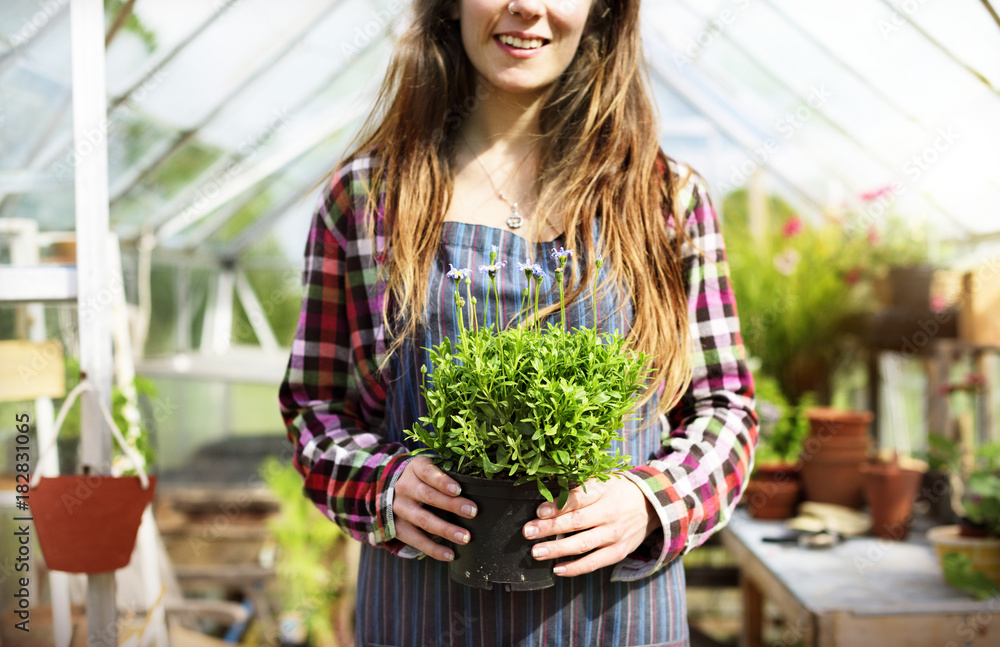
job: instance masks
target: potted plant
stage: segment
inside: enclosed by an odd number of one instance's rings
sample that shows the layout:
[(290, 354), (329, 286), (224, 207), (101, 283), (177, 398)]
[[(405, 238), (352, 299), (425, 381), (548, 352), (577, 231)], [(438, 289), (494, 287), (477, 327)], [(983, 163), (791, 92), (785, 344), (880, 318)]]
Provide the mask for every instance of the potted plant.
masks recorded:
[(1000, 443), (993, 443), (980, 448), (977, 453), (975, 466), (964, 480), (961, 498), (961, 521), (959, 525), (939, 526), (931, 529), (927, 534), (941, 561), (945, 581), (984, 600), (995, 595), (1000, 584)]
[[(408, 434), (426, 446), (416, 451), (434, 453), (436, 463), (462, 484), (464, 495), (475, 501), (479, 511), (474, 520), (451, 519), (470, 530), (472, 539), (466, 546), (455, 545), (450, 570), (453, 579), (464, 584), (488, 589), (501, 582), (510, 590), (535, 590), (554, 585), (550, 562), (538, 562), (530, 557), (530, 542), (522, 537), (521, 527), (535, 517), (535, 509), (544, 500), (564, 505), (571, 488), (594, 478), (603, 481), (629, 466), (629, 457), (609, 451), (635, 406), (634, 397), (643, 385), (647, 356), (629, 351), (622, 336), (585, 327), (567, 330), (563, 273), (572, 250), (553, 250), (558, 262), (556, 277), (560, 298), (560, 323), (541, 321), (538, 306), (542, 269), (539, 265), (519, 264), (527, 283), (522, 295), (521, 325), (501, 327), (499, 321), (478, 324), (469, 269), (452, 269), (447, 275), (454, 280), (459, 329), (455, 342), (447, 338), (430, 350), (432, 367), (422, 367), (427, 414)], [(490, 264), (479, 268), (489, 276), (489, 294), (496, 294), (495, 277), (499, 268), (495, 246), (489, 256)], [(470, 325), (466, 327), (463, 313), (469, 305)], [(599, 272), (603, 260), (598, 257), (595, 264)], [(460, 293), (464, 281), (467, 299)]]
[(803, 396), (800, 406), (793, 406), (786, 401), (775, 379), (760, 375), (755, 381), (759, 427), (759, 438), (754, 460), (754, 467), (743, 498), (752, 517), (759, 519), (785, 519), (793, 516), (801, 493), (801, 485), (797, 460), (802, 451), (802, 443), (809, 430), (804, 412), (815, 400), (811, 393)]
[[(46, 564), (52, 570), (80, 573), (107, 573), (126, 566), (130, 560), (143, 511), (153, 498), (157, 477), (147, 476), (142, 458), (121, 433), (106, 405), (98, 398), (97, 403), (104, 422), (138, 476), (115, 476), (86, 474), (43, 477), (36, 471), (31, 481), (27, 497)], [(54, 427), (57, 436), (71, 407), (81, 392), (97, 390), (92, 384), (84, 381), (70, 391), (55, 420)], [(50, 449), (51, 445), (41, 451), (39, 462)]]

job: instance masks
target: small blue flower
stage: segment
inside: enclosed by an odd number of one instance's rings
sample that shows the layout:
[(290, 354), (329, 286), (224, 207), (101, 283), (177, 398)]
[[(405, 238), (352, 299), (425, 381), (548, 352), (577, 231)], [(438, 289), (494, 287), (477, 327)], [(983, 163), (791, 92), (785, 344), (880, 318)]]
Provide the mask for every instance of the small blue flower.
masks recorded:
[(603, 256), (599, 254), (596, 258), (595, 264), (597, 269), (601, 268), (603, 264)]
[(488, 265), (479, 265), (479, 271), (481, 272), (488, 273), (491, 278), (494, 277), (499, 270), (506, 265), (506, 260), (500, 260)]
[(573, 250), (566, 250), (561, 247), (558, 250), (554, 248), (551, 252), (551, 257), (554, 259), (559, 259), (566, 258), (572, 255)]
[(457, 269), (453, 265), (449, 263), (450, 270), (446, 273), (446, 277), (455, 280), (456, 282), (468, 278), (471, 274), (471, 270), (467, 268)]
[(494, 253), (498, 253), (498, 247), (495, 245), (491, 245), (491, 252)]
[(543, 279), (546, 275), (542, 268), (539, 264), (535, 264), (531, 266), (531, 270), (536, 279)]

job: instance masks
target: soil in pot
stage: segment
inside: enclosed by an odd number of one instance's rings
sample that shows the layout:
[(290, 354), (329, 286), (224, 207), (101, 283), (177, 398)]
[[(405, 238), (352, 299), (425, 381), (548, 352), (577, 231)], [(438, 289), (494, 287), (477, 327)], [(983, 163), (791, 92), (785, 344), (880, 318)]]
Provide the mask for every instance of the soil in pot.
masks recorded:
[(907, 536), (912, 515), (912, 506), (924, 473), (916, 470), (904, 468), (892, 463), (887, 464), (869, 462), (861, 465), (860, 470), (864, 477), (865, 491), (872, 515), (873, 533), (880, 538), (894, 540), (902, 540)]
[[(497, 584), (502, 584), (509, 591), (525, 591), (542, 589), (554, 586), (551, 560), (535, 560), (531, 555), (531, 547), (540, 541), (524, 539), (522, 531), (524, 525), (537, 517), (536, 512), (538, 506), (545, 501), (535, 484), (531, 483), (515, 486), (513, 480), (489, 479), (449, 473), (462, 487), (462, 495), (477, 504), (477, 515), (471, 520), (447, 513), (447, 520), (468, 530), (472, 538), (467, 545), (451, 544), (456, 558), (449, 565), (451, 579), (464, 585), (490, 590)], [(557, 493), (554, 484), (549, 489)]]

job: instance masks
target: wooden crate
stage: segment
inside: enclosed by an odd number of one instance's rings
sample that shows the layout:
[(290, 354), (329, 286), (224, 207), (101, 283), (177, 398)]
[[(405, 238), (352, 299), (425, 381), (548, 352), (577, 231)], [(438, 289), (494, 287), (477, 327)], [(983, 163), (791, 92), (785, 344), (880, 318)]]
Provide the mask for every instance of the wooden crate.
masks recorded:
[(964, 342), (987, 346), (1000, 346), (1000, 268), (995, 265), (988, 265), (966, 273), (963, 277), (959, 316), (959, 336)]

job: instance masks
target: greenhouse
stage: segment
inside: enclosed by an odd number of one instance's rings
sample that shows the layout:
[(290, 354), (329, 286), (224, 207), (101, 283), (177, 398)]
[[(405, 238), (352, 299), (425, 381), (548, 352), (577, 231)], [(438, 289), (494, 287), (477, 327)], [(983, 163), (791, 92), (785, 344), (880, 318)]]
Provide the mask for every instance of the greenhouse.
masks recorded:
[[(718, 326), (738, 320), (734, 361), (752, 378), (746, 440), (719, 451), (736, 473), (700, 463), (705, 482), (666, 494), (681, 520), (636, 478), (653, 525), (691, 534), (660, 540), (653, 553), (680, 542), (666, 565), (686, 601), (675, 607), (650, 587), (639, 612), (628, 589), (628, 636), (552, 637), (547, 616), (522, 600), (564, 600), (488, 576), (485, 585), (409, 578), (408, 600), (496, 595), (495, 637), (465, 617), (398, 628), (363, 576), (383, 563), (435, 561), (400, 536), (361, 530), (334, 500), (367, 497), (373, 518), (407, 520), (395, 491), (410, 468), (363, 495), (331, 477), (327, 457), (358, 449), (354, 442), (312, 439), (287, 407), (309, 380), (361, 391), (358, 402), (311, 402), (320, 421), (354, 416), (395, 425), (367, 372), (346, 373), (383, 329), (365, 324), (377, 256), (369, 239), (344, 242), (350, 230), (317, 232), (357, 191), (334, 171), (386, 105), (378, 90), (429, 8), (454, 7), (434, 25), (464, 31), (479, 15), (549, 36), (497, 36), (495, 44), (525, 67), (566, 45), (559, 36), (573, 25), (620, 24), (637, 0), (287, 0), (4, 0), (0, 7), (0, 638), (0, 645), (550, 645), (1000, 645), (1000, 291), (1000, 1), (846, 0), (841, 3), (795, 3), (788, 0), (645, 0), (639, 13), (643, 78), (670, 168), (692, 168), (703, 193), (677, 192), (717, 215), (725, 247), (724, 263), (697, 265), (710, 278), (725, 270), (737, 308), (669, 341), (721, 340)], [(474, 278), (481, 303), (442, 260), (434, 269), (464, 332), (463, 307), (503, 310), (504, 264), (494, 251)], [(509, 445), (477, 476), (514, 475), (518, 451), (566, 421), (526, 429), (526, 418), (462, 427), (463, 437), (498, 435)], [(547, 466), (589, 462), (543, 440), (527, 480), (562, 505), (576, 480)], [(438, 435), (459, 416), (431, 395), (415, 406), (437, 464), (453, 466)], [(519, 211), (469, 144), (486, 188), (509, 225), (490, 234), (522, 245)], [(633, 462), (673, 489), (657, 460), (689, 449), (688, 439), (665, 414), (659, 453)], [(568, 262), (553, 246), (550, 275), (575, 281), (583, 243)], [(471, 123), (484, 101), (471, 94), (446, 114)], [(711, 346), (680, 367), (698, 373), (727, 350)], [(551, 290), (547, 320), (568, 329), (558, 290)], [(405, 78), (414, 98), (434, 85), (430, 63), (425, 78)], [(372, 264), (330, 258), (334, 239)], [(651, 628), (664, 618), (683, 629), (672, 643)], [(386, 203), (424, 205), (428, 185)], [(330, 332), (344, 320), (351, 332), (303, 339), (310, 324)], [(616, 64), (602, 48), (601, 77), (614, 78)], [(384, 627), (358, 626), (377, 612), (387, 615)], [(641, 545), (610, 563), (632, 565)], [(374, 460), (361, 452), (351, 456), (357, 471)], [(638, 173), (620, 168), (624, 192)], [(577, 425), (587, 407), (566, 404)], [(355, 435), (380, 439), (362, 420)], [(610, 330), (589, 352), (609, 348)], [(595, 278), (592, 320), (600, 317)], [(470, 378), (458, 375), (453, 400)], [(350, 277), (332, 287), (327, 273)], [(344, 312), (317, 311), (319, 300)]]

